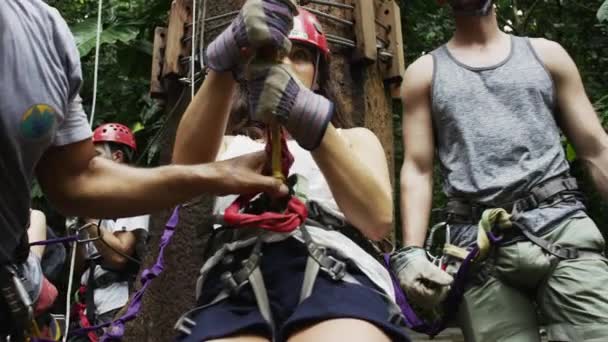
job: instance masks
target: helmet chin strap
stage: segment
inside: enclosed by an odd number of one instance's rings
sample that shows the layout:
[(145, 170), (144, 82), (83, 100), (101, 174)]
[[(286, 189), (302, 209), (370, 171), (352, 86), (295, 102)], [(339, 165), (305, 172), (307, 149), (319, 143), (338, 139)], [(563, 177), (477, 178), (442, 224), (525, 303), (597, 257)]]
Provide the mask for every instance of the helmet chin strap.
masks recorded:
[(455, 15), (464, 16), (486, 16), (490, 14), (492, 9), (493, 1), (491, 0), (479, 0), (479, 4), (478, 8), (474, 9), (460, 9), (453, 6), (454, 1), (450, 1), (451, 6)]
[(319, 69), (320, 55), (321, 55), (320, 51), (316, 51), (316, 55), (315, 68), (312, 82), (311, 86), (312, 90), (318, 90), (319, 86), (317, 82), (318, 80)]

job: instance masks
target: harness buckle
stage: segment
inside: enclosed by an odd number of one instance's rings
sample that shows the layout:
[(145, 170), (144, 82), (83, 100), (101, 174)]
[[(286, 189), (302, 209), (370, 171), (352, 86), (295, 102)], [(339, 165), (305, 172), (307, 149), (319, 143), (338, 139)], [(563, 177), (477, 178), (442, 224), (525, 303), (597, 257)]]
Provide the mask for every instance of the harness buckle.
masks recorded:
[(192, 334), (192, 329), (196, 326), (196, 322), (190, 318), (189, 318), (187, 314), (179, 318), (174, 327), (174, 329), (183, 334), (188, 336)]
[(558, 245), (553, 245), (553, 248), (556, 255), (559, 255), (566, 259), (575, 259), (579, 257), (579, 252), (578, 248), (574, 247), (565, 247)]
[(220, 279), (223, 285), (227, 288), (230, 293), (235, 293), (239, 291), (243, 284), (244, 283), (239, 283), (235, 278), (233, 273), (228, 271), (221, 274)]
[(333, 257), (334, 256), (325, 255), (326, 261), (322, 264), (330, 264), (321, 266), (321, 269), (328, 273), (333, 280), (341, 280), (345, 276), (346, 270), (346, 263)]
[(516, 201), (513, 205), (512, 213), (515, 213), (527, 211), (531, 209), (538, 208), (540, 203), (538, 201), (535, 195), (531, 194), (527, 196), (520, 199)]

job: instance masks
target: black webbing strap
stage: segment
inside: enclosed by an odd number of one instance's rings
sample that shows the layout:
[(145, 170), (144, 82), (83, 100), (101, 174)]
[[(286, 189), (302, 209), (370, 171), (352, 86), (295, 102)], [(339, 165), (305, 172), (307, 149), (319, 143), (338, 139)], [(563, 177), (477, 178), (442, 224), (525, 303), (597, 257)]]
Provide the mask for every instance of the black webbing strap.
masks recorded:
[(533, 243), (540, 247), (545, 251), (561, 259), (575, 259), (579, 257), (579, 249), (575, 247), (563, 247), (557, 244), (553, 244), (546, 240), (536, 236), (524, 225), (517, 222), (513, 222), (513, 225), (518, 228), (525, 237)]
[[(571, 195), (580, 196), (578, 185), (576, 179), (571, 177), (556, 177), (541, 184), (535, 187), (526, 195), (514, 201), (495, 206), (491, 208), (503, 208), (508, 212), (514, 214), (531, 210), (536, 208), (559, 195)], [(459, 198), (450, 198), (444, 211), (447, 215), (447, 219), (457, 223), (476, 223), (480, 219), (483, 212), (491, 207), (486, 205), (475, 203)]]
[[(580, 196), (578, 185), (576, 179), (571, 177), (560, 176), (549, 180), (533, 188), (527, 195), (507, 204), (499, 206), (515, 216), (519, 213), (535, 209), (548, 202), (557, 196), (565, 195)], [(473, 224), (477, 223), (488, 206), (467, 202), (460, 199), (450, 199), (445, 210), (448, 222)], [(547, 252), (561, 259), (574, 259), (579, 257), (579, 250), (574, 247), (564, 247), (550, 242), (535, 235), (528, 227), (514, 219), (512, 223), (524, 237)]]
[(96, 309), (94, 299), (94, 294), (96, 287), (97, 289), (97, 284), (95, 279), (94, 272), (97, 264), (91, 261), (89, 264), (89, 273), (86, 288), (85, 294), (86, 314), (88, 320), (91, 325), (95, 325), (95, 315)]

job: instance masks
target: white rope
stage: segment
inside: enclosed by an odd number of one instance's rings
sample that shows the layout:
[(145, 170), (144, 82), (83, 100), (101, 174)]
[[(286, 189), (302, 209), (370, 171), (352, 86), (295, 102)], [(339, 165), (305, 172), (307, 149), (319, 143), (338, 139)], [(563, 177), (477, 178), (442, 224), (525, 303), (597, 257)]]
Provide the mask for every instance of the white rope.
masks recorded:
[(191, 52), (191, 101), (193, 101), (195, 93), (195, 62), (196, 40), (196, 32), (197, 26), (196, 28), (197, 16), (197, 0), (193, 0), (192, 15), (192, 29)]
[(67, 342), (67, 340), (69, 333), (70, 320), (71, 308), (71, 295), (73, 283), (74, 274), (75, 270), (75, 262), (77, 250), (77, 241), (73, 242), (72, 243), (71, 255), (70, 268), (68, 282), (67, 295), (66, 302), (65, 325), (65, 332), (63, 338), (63, 342)]
[(205, 46), (205, 32), (207, 13), (207, 0), (202, 0), (202, 16), (201, 21), (202, 25), (200, 30), (199, 45), (199, 58), (200, 58), (199, 62), (202, 72), (204, 72), (205, 68), (204, 48)]
[(97, 26), (96, 41), (95, 58), (94, 67), (93, 90), (93, 97), (91, 110), (90, 125), (92, 128), (93, 124), (95, 115), (98, 83), (99, 56), (101, 35), (102, 29), (102, 16), (103, 0), (98, 0), (98, 9)]

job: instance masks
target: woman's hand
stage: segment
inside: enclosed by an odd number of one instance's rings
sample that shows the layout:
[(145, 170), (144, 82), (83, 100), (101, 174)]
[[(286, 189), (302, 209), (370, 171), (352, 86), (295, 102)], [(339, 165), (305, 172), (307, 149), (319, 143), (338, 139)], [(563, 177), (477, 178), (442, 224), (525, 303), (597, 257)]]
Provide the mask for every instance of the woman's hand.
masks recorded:
[(286, 185), (280, 180), (269, 176), (265, 176), (261, 174), (267, 162), (267, 157), (264, 151), (244, 155), (234, 158), (209, 164), (202, 165), (203, 171), (209, 178), (209, 191), (213, 194), (219, 196), (230, 194), (247, 194), (264, 192), (274, 197), (279, 197), (286, 196), (289, 191)]
[(313, 150), (319, 146), (334, 112), (333, 103), (324, 97), (315, 93), (302, 84), (294, 74), (290, 66), (286, 64), (269, 63), (258, 60), (250, 63), (247, 74), (251, 116), (253, 120), (268, 123), (275, 117), (282, 123), (296, 141), (304, 148), (308, 150)]
[(210, 69), (220, 72), (227, 71), (235, 71), (246, 62), (246, 58), (261, 48), (268, 48), (276, 50), (282, 54), (287, 54), (291, 48), (291, 43), (287, 36), (293, 25), (293, 16), (297, 10), (295, 4), (292, 0), (248, 0), (230, 26), (223, 31), (208, 47), (206, 53), (206, 63)]

